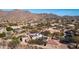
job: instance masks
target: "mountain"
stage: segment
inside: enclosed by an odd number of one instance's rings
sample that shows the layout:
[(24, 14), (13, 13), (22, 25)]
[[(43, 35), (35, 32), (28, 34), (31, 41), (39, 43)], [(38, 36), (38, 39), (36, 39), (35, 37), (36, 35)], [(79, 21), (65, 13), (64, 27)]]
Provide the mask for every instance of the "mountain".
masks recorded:
[(39, 22), (45, 20), (43, 21), (47, 21), (50, 20), (48, 21), (57, 20), (63, 19), (68, 20), (79, 20), (79, 16), (60, 16), (53, 14), (49, 14), (45, 13), (35, 14), (28, 11), (20, 10), (16, 9), (12, 11), (0, 11), (0, 23), (3, 22), (15, 23), (19, 24), (20, 23), (28, 23), (35, 22)]

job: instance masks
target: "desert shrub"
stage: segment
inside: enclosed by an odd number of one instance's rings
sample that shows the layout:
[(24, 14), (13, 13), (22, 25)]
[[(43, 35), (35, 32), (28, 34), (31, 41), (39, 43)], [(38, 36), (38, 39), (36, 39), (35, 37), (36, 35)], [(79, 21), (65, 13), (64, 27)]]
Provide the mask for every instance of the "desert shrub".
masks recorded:
[(5, 37), (6, 36), (5, 32), (1, 33), (0, 34), (0, 38)]
[(75, 44), (76, 42), (76, 44), (75, 48), (79, 48), (78, 44), (79, 46), (79, 36), (75, 36), (73, 37)]
[(14, 29), (10, 27), (6, 27), (6, 30), (9, 31), (13, 30)]
[(39, 23), (37, 26), (37, 27), (41, 27), (45, 25), (42, 23)]
[(27, 43), (32, 44), (36, 44), (40, 45), (44, 44), (44, 41), (39, 39), (35, 39), (37, 40), (31, 40)]
[(45, 31), (40, 33), (46, 36), (48, 36), (52, 34), (48, 31)]
[(27, 26), (22, 26), (23, 29), (27, 29)]
[(62, 31), (58, 34), (61, 36), (64, 36), (64, 31)]
[(38, 31), (39, 30), (33, 29), (29, 32), (32, 33), (37, 33)]

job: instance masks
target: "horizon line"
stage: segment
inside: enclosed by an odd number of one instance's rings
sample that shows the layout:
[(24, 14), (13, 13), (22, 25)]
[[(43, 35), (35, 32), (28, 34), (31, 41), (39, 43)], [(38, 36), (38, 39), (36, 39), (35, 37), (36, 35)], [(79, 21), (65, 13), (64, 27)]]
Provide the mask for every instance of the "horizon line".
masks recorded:
[(52, 14), (60, 16), (79, 16), (79, 12), (78, 14), (79, 10), (79, 9), (0, 9), (0, 11), (10, 12), (11, 11), (18, 10), (22, 10), (28, 12), (30, 12), (36, 14)]

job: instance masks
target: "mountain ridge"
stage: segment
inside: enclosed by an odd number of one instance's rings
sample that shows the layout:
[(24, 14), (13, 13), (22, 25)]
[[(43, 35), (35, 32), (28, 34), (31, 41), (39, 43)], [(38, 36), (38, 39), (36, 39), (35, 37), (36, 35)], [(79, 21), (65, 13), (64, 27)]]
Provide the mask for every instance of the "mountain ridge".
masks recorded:
[(27, 10), (27, 11), (16, 9), (12, 11), (0, 11), (0, 22), (4, 22), (5, 21), (6, 22), (7, 21), (11, 23), (22, 23), (27, 22), (25, 23), (31, 22), (29, 23), (34, 22), (38, 22), (42, 20), (47, 20), (45, 21), (50, 20), (48, 21), (54, 20), (58, 20), (62, 19), (69, 20), (79, 20), (79, 16), (61, 16), (54, 14), (43, 13), (37, 14), (31, 12)]

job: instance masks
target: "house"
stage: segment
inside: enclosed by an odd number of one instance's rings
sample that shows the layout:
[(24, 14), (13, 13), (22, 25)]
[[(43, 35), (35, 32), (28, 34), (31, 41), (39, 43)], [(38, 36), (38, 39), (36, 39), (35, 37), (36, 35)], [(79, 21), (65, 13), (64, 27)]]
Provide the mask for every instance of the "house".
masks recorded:
[(43, 40), (47, 38), (47, 37), (39, 33), (30, 33), (30, 36), (33, 40), (40, 39), (42, 38)]
[(33, 40), (38, 39), (42, 37), (43, 37), (43, 35), (38, 33), (30, 33), (30, 37), (31, 36)]

